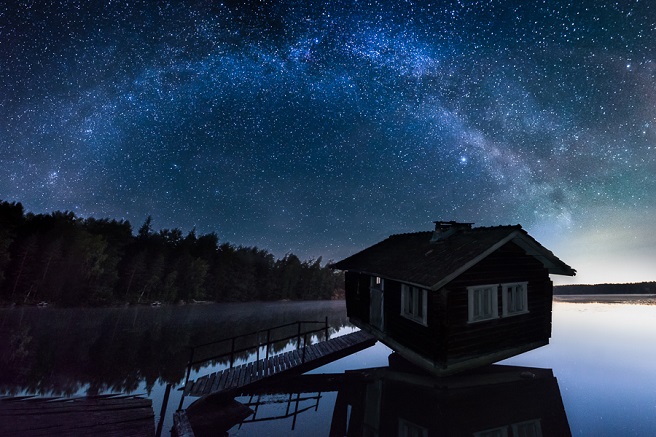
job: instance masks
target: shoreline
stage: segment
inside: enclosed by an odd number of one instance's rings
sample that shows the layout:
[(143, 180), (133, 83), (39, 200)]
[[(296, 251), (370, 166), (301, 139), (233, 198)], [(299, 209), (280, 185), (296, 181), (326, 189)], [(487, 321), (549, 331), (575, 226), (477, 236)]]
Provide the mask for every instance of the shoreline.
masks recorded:
[(637, 304), (656, 305), (656, 294), (580, 294), (578, 295), (553, 295), (553, 301), (556, 302), (581, 303), (628, 303)]

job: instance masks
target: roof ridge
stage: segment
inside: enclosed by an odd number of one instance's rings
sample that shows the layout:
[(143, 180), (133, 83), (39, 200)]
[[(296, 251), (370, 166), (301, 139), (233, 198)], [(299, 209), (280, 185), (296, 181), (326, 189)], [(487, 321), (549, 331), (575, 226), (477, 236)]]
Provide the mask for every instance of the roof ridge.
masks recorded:
[[(523, 229), (519, 223), (515, 225), (502, 225), (488, 226), (484, 226), (472, 227), (466, 231), (488, 230), (501, 229), (505, 228), (512, 229)], [(429, 234), (433, 232), (431, 229), (426, 231), (404, 232), (389, 235), (387, 238), (403, 236), (417, 235), (424, 234)]]
[(487, 230), (494, 229), (507, 228), (522, 229), (522, 227), (519, 223), (515, 225), (505, 225), (485, 226), (473, 227), (472, 230)]
[(393, 234), (389, 235), (387, 238), (395, 237), (400, 236), (416, 235), (423, 234), (429, 234), (433, 232), (434, 231), (418, 231), (414, 232), (408, 232)]

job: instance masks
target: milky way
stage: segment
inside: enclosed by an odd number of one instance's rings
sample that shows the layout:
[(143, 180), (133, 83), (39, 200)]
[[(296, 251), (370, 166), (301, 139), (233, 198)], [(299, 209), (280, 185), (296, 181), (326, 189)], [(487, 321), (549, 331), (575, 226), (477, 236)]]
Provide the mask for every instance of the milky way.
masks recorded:
[(136, 228), (151, 214), (155, 227), (216, 232), (222, 241), (265, 248), (280, 256), (289, 251), (306, 258), (338, 259), (394, 233), (431, 229), (431, 220), (461, 220), (482, 225), (519, 224), (579, 271), (582, 282), (655, 280), (651, 267), (656, 258), (656, 8), (648, 1), (501, 2), (497, 1), (376, 2), (242, 1), (213, 2), (89, 1), (50, 2), (32, 1), (0, 6), (0, 200), (21, 201), (30, 212), (70, 210), (79, 215), (128, 219)]

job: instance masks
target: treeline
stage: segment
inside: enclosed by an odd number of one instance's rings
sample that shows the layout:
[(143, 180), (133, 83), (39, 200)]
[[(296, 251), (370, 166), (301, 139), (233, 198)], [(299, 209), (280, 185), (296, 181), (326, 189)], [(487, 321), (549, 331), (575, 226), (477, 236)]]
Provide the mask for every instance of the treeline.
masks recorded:
[(266, 250), (221, 243), (215, 233), (196, 235), (194, 229), (185, 235), (178, 229), (153, 230), (151, 217), (147, 218), (135, 235), (129, 221), (77, 217), (71, 212), (54, 212), (50, 214), (26, 214), (21, 203), (0, 201), (0, 302), (33, 303), (43, 301), (65, 305), (102, 305), (119, 303), (175, 302), (201, 300), (224, 301), (331, 299), (342, 286), (344, 280), (341, 274), (321, 265), (321, 259), (302, 261), (292, 253), (278, 260)]
[(581, 285), (563, 285), (554, 287), (554, 295), (576, 295), (599, 294), (656, 294), (656, 282), (643, 282), (641, 283), (609, 284)]

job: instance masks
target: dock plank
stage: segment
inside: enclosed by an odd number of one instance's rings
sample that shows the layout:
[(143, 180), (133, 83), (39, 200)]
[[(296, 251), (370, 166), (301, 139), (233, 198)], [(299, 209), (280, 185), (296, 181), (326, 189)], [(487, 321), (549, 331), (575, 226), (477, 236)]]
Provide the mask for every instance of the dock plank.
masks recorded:
[(341, 337), (338, 337), (331, 340), (332, 341), (333, 341), (339, 346), (343, 348), (350, 346), (348, 345), (350, 344)]
[(220, 381), (219, 379), (217, 390), (215, 391), (220, 391), (224, 389), (226, 382), (228, 374), (229, 373), (225, 370), (221, 372)]
[(294, 350), (291, 357), (293, 366), (297, 366), (301, 364), (302, 362), (301, 357), (302, 352), (301, 350), (299, 354), (299, 350)]
[(316, 345), (312, 345), (307, 348), (305, 352), (305, 361), (311, 361), (318, 358), (317, 349)]
[(243, 368), (244, 367), (240, 366), (236, 368), (235, 369), (235, 370), (233, 378), (230, 385), (231, 388), (238, 386), (239, 382), (239, 379), (243, 370)]
[(205, 388), (210, 377), (211, 376), (206, 376), (200, 379), (200, 384), (198, 389), (199, 393), (202, 393)]
[(224, 383), (223, 384), (224, 389), (230, 388), (235, 371), (235, 368), (231, 368), (227, 370), (226, 371), (226, 379)]
[(210, 388), (210, 393), (215, 392), (217, 391), (219, 386), (222, 375), (222, 372), (217, 372), (217, 373), (214, 379)]

